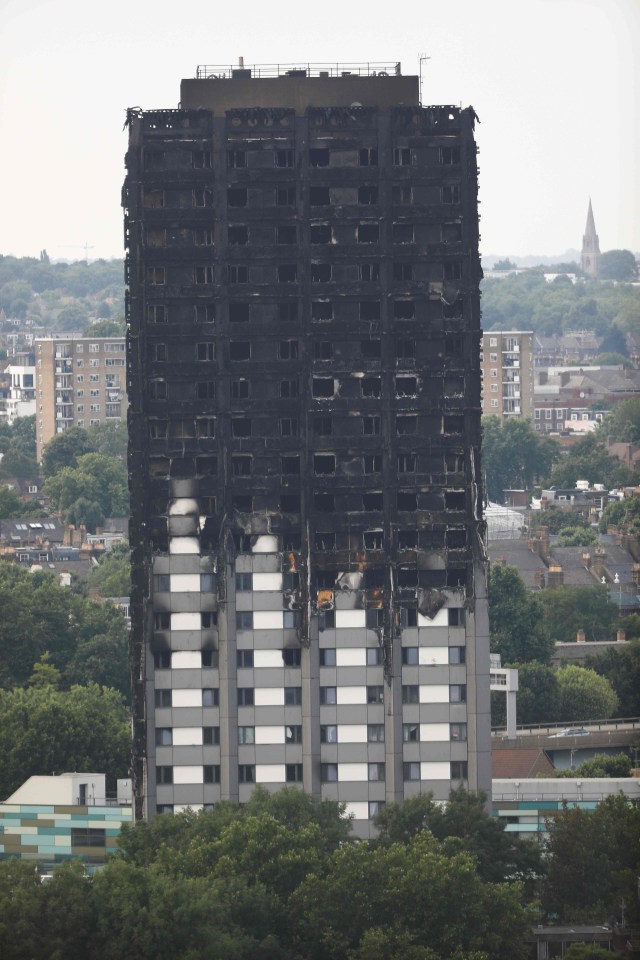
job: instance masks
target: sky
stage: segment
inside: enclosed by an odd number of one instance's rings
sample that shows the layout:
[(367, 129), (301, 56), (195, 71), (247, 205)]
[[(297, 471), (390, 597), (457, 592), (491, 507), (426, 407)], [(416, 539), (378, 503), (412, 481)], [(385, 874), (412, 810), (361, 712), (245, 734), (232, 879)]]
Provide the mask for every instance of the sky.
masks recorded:
[(422, 97), (424, 104), (472, 105), (479, 117), (481, 246), (482, 255), (558, 255), (581, 246), (590, 196), (602, 249), (640, 249), (640, 110), (640, 0), (405, 0), (398, 4), (374, 2), (258, 0), (222, 4), (220, 0), (111, 0), (101, 5), (79, 0), (0, 0), (0, 255), (35, 256), (44, 248), (52, 258), (74, 259), (123, 256), (121, 195), (127, 137), (123, 129), (126, 107), (172, 108), (178, 105), (180, 79), (195, 76), (197, 64), (263, 63), (401, 61), (403, 74), (416, 75), (424, 55)]

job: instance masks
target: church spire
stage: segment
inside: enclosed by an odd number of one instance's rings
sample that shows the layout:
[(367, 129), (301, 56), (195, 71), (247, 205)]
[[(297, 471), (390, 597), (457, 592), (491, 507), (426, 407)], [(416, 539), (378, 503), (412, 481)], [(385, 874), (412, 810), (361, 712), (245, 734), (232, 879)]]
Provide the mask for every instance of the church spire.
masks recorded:
[(595, 223), (592, 207), (591, 199), (589, 199), (589, 203), (581, 256), (581, 269), (586, 276), (597, 280), (598, 272), (598, 264), (600, 253), (598, 236), (596, 232)]

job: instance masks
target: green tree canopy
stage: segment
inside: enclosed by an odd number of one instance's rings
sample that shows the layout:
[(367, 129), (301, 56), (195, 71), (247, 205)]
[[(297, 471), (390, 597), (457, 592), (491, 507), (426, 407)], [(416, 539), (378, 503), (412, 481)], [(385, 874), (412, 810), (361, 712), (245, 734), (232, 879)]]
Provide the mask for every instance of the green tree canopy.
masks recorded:
[(521, 664), (518, 669), (519, 692), (517, 698), (517, 721), (521, 724), (552, 724), (560, 720), (561, 706), (561, 700), (556, 669), (547, 664), (535, 662)]
[(119, 336), (123, 336), (125, 332), (125, 325), (117, 320), (108, 318), (104, 318), (90, 323), (85, 329), (83, 333), (83, 337), (92, 337), (101, 338)]
[(637, 442), (640, 438), (640, 397), (633, 397), (618, 403), (602, 422), (599, 431), (600, 435), (612, 437), (615, 441), (628, 442)]
[(614, 755), (606, 755), (600, 754), (579, 764), (576, 768), (563, 770), (554, 770), (553, 776), (569, 778), (581, 777), (586, 779), (597, 778), (625, 778), (631, 775), (632, 762), (629, 754), (622, 753)]
[(27, 689), (0, 690), (0, 797), (6, 798), (32, 775), (49, 775), (52, 771), (81, 770), (106, 772), (111, 790), (115, 787), (115, 779), (126, 776), (129, 767), (130, 745), (129, 716), (121, 695), (114, 690), (94, 684), (72, 687), (65, 692), (47, 684), (31, 686)]
[(613, 525), (623, 527), (632, 532), (640, 533), (640, 497), (631, 497), (620, 500), (613, 500), (608, 503), (602, 514), (600, 522), (600, 531), (605, 534), (609, 525)]
[(45, 478), (52, 477), (65, 467), (75, 468), (79, 457), (95, 450), (86, 430), (79, 427), (73, 427), (60, 434), (56, 434), (45, 446), (42, 459), (42, 470)]
[(629, 281), (637, 280), (637, 267), (635, 257), (631, 251), (624, 249), (617, 249), (602, 253), (599, 259), (598, 268), (599, 279), (606, 280)]
[(570, 723), (578, 723), (582, 721), (605, 719), (614, 716), (618, 707), (618, 700), (610, 682), (593, 671), (576, 665), (566, 665), (557, 670), (557, 676), (561, 703), (560, 721)]
[(635, 482), (636, 474), (630, 470), (616, 458), (609, 455), (604, 445), (602, 432), (603, 428), (586, 436), (573, 445), (555, 465), (551, 473), (550, 482), (557, 488), (571, 489), (575, 487), (578, 480), (588, 480), (590, 484), (603, 483), (609, 489), (615, 486), (624, 485)]
[(488, 494), (491, 501), (504, 502), (504, 489), (531, 489), (536, 477), (546, 477), (550, 472), (552, 464), (560, 457), (560, 448), (555, 440), (538, 436), (528, 421), (517, 419), (509, 420), (503, 426), (497, 417), (483, 418), (483, 467), (486, 473)]
[[(53, 575), (43, 572), (31, 573), (18, 564), (0, 561), (0, 687), (10, 688), (26, 684), (36, 663), (46, 651), (50, 654), (53, 666), (60, 671), (63, 685), (94, 680), (102, 684), (115, 683), (114, 677), (121, 677), (117, 685), (123, 694), (128, 695), (127, 628), (123, 614), (112, 604), (102, 604), (84, 598), (61, 586)], [(97, 637), (109, 638), (98, 661), (94, 643)], [(85, 673), (79, 668), (83, 659), (92, 668)], [(97, 662), (103, 662), (104, 672), (97, 670)]]
[(627, 906), (627, 918), (632, 922), (640, 919), (637, 894), (637, 877), (640, 872), (640, 810), (631, 799), (620, 795), (607, 797), (592, 812), (568, 807), (547, 821), (548, 839), (546, 850), (548, 875), (542, 889), (542, 904), (546, 912), (559, 917), (561, 922), (598, 923), (612, 914), (619, 915), (620, 901), (623, 897)]
[(631, 643), (623, 645), (608, 646), (600, 652), (585, 659), (585, 666), (605, 678), (610, 682), (619, 701), (619, 715), (623, 717), (635, 717), (640, 716), (640, 641), (637, 637)]
[(398, 843), (407, 844), (423, 830), (429, 830), (443, 845), (442, 849), (451, 853), (464, 850), (475, 858), (479, 875), (487, 882), (500, 883), (515, 879), (526, 882), (530, 887), (543, 870), (539, 849), (515, 834), (506, 832), (500, 818), (492, 817), (487, 811), (485, 795), (470, 793), (461, 788), (451, 791), (447, 804), (435, 803), (430, 793), (407, 798), (402, 804), (387, 804), (374, 820), (380, 832), (376, 843), (387, 845)]
[(130, 548), (128, 542), (121, 542), (112, 547), (101, 559), (98, 566), (93, 568), (89, 576), (89, 588), (97, 592), (103, 597), (116, 597), (129, 596), (131, 589)]
[(545, 627), (554, 641), (567, 642), (575, 641), (579, 630), (584, 630), (586, 639), (590, 641), (609, 640), (615, 637), (618, 612), (616, 605), (610, 601), (607, 586), (594, 583), (593, 586), (573, 586), (543, 590), (538, 595)]
[(493, 562), (490, 569), (489, 584), (489, 610), (491, 650), (501, 655), (503, 665), (516, 665), (534, 660), (544, 663), (550, 659), (553, 648), (553, 642), (543, 618), (539, 595), (533, 595), (526, 588), (515, 567)]
[(103, 517), (120, 516), (128, 513), (129, 506), (127, 474), (125, 464), (97, 453), (86, 453), (77, 458), (75, 467), (65, 467), (53, 476), (49, 476), (45, 483), (45, 490), (60, 511), (66, 514), (73, 512), (74, 517), (78, 512), (77, 501), (85, 501), (84, 513), (88, 516), (97, 506)]

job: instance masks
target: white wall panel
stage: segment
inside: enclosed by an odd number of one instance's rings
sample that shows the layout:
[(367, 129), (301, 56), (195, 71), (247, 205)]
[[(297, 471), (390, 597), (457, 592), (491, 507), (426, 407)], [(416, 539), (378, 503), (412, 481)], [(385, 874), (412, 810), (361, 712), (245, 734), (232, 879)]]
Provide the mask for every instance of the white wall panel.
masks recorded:
[(285, 744), (285, 728), (283, 724), (278, 726), (256, 726), (254, 731), (255, 737), (255, 745)]
[(350, 816), (357, 820), (368, 820), (368, 802), (359, 802), (346, 802), (346, 816)]
[(170, 592), (195, 592), (200, 593), (200, 574), (170, 574)]
[(202, 691), (199, 689), (174, 689), (172, 692), (172, 707), (202, 707)]
[(253, 580), (253, 589), (255, 592), (266, 591), (282, 591), (282, 573), (275, 572), (273, 573), (253, 573), (252, 582)]
[(343, 628), (364, 628), (366, 625), (366, 612), (363, 608), (362, 610), (336, 610), (335, 615), (335, 625), (336, 629)]
[(448, 723), (427, 723), (425, 724), (420, 724), (420, 741), (450, 741), (450, 729)]
[(366, 686), (337, 686), (337, 705), (367, 704), (367, 690)]
[(283, 668), (284, 665), (281, 648), (274, 650), (254, 650), (254, 668)]
[(359, 782), (368, 780), (368, 763), (338, 763), (338, 780), (341, 782), (349, 781), (350, 782), (357, 781)]
[(200, 669), (202, 665), (202, 656), (200, 651), (173, 651), (171, 662), (172, 669)]
[(255, 775), (256, 783), (285, 783), (286, 779), (285, 764), (256, 764), (255, 771)]
[(254, 695), (254, 702), (255, 706), (284, 706), (284, 687), (277, 687), (275, 688), (255, 688)]
[(336, 649), (336, 664), (338, 667), (351, 666), (366, 666), (366, 648), (340, 648)]
[(343, 743), (367, 743), (367, 725), (345, 724), (338, 725), (338, 742)]
[(170, 622), (172, 630), (201, 630), (201, 616), (199, 612), (182, 612), (180, 613), (172, 613)]
[(419, 647), (419, 665), (448, 665), (448, 647)]
[(449, 685), (441, 684), (434, 684), (432, 685), (420, 685), (419, 690), (419, 699), (420, 703), (449, 703)]
[(441, 608), (435, 616), (431, 619), (419, 613), (418, 614), (418, 627), (423, 627), (448, 626), (448, 620), (449, 616), (448, 612), (448, 608)]
[(254, 611), (253, 618), (253, 626), (254, 630), (263, 629), (283, 629), (283, 611), (279, 610), (275, 611)]
[(203, 766), (173, 766), (173, 779), (174, 785), (195, 784), (202, 784), (204, 781), (203, 770)]
[(202, 727), (173, 727), (173, 746), (189, 746), (202, 745), (203, 739)]
[(421, 762), (421, 780), (450, 780), (450, 763), (447, 761), (433, 762)]

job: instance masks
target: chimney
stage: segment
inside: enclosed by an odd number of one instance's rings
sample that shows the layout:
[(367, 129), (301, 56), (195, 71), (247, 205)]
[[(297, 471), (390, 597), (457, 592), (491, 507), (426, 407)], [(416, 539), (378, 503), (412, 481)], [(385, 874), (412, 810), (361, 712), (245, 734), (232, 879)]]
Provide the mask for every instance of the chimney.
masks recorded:
[(640, 585), (640, 563), (634, 563), (632, 566), (632, 580), (633, 584), (637, 586)]
[(595, 547), (592, 565), (592, 571), (601, 581), (603, 576), (605, 576), (605, 567), (607, 554), (605, 549), (601, 547)]
[(534, 576), (534, 584), (537, 588), (541, 589), (545, 588), (546, 581), (545, 574), (545, 569), (543, 568), (535, 571)]
[(577, 632), (576, 638), (576, 642), (579, 643), (584, 643), (586, 642), (586, 638), (584, 629), (579, 629)]
[(624, 630), (622, 629), (618, 629), (617, 632), (616, 637), (616, 641), (619, 642), (625, 642), (626, 640), (626, 635)]
[(591, 556), (589, 552), (583, 552), (582, 557), (583, 566), (588, 570), (591, 568)]
[(553, 564), (549, 564), (548, 571), (548, 588), (551, 589), (558, 588), (564, 586), (564, 576), (563, 565), (555, 563)]

